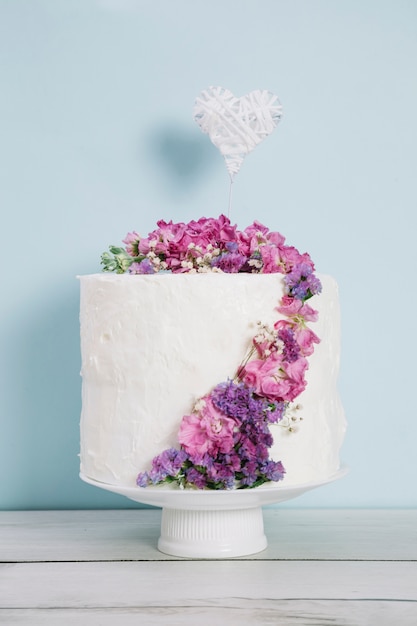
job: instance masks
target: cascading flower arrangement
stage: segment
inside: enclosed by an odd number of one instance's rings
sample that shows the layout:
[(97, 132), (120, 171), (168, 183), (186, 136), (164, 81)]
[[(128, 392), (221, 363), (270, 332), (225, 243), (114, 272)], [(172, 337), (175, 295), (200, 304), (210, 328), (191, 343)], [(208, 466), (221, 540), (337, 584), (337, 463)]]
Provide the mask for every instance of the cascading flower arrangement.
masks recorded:
[(269, 459), (269, 449), (274, 442), (268, 425), (276, 423), (284, 424), (290, 430), (297, 406), (294, 401), (306, 387), (305, 375), (309, 358), (320, 339), (306, 324), (317, 320), (318, 313), (306, 302), (321, 291), (321, 284), (314, 272), (314, 265), (307, 253), (301, 254), (294, 247), (285, 245), (285, 238), (256, 221), (241, 232), (223, 214), (217, 219), (204, 217), (186, 224), (161, 221), (157, 223), (158, 228), (142, 239), (136, 232), (129, 233), (124, 240), (126, 248), (110, 247), (110, 252), (102, 255), (104, 271), (135, 274), (153, 274), (159, 272), (184, 273), (222, 272), (231, 273), (279, 273), (283, 275), (284, 293), (276, 309), (283, 316), (270, 327), (260, 324), (249, 351), (232, 378), (217, 385), (195, 403), (193, 410), (182, 418), (178, 434), (179, 447), (165, 450), (154, 458), (150, 470), (138, 474), (137, 485), (141, 487), (175, 482), (181, 488), (215, 489), (252, 488), (267, 482), (283, 480), (285, 470), (281, 462)]

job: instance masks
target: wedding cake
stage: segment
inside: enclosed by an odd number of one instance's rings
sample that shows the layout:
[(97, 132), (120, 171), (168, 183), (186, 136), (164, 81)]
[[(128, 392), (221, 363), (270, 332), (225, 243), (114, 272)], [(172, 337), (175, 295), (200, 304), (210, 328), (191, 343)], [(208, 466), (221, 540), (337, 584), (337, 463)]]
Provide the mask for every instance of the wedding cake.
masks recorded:
[(345, 431), (345, 419), (337, 388), (340, 347), (340, 321), (337, 283), (330, 276), (316, 275), (310, 257), (285, 244), (283, 237), (256, 222), (241, 232), (223, 215), (217, 219), (202, 219), (188, 224), (159, 222), (158, 228), (145, 239), (132, 232), (125, 238), (126, 248), (114, 248), (102, 257), (106, 273), (81, 276), (82, 415), (81, 420), (81, 471), (87, 478), (106, 484), (152, 488), (160, 484), (173, 483), (173, 487), (224, 489), (256, 487), (277, 480), (288, 486), (329, 479), (339, 468), (339, 451)]

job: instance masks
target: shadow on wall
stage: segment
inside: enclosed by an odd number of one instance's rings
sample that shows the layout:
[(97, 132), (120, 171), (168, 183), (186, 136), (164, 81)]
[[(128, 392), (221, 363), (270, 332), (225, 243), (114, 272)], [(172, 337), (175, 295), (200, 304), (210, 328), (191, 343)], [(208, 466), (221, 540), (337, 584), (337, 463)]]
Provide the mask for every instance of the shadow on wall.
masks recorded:
[(139, 506), (125, 498), (97, 489), (82, 482), (79, 477), (79, 420), (81, 405), (80, 351), (79, 346), (79, 309), (78, 280), (68, 287), (68, 291), (55, 294), (42, 308), (34, 306), (15, 326), (19, 331), (10, 335), (10, 354), (14, 356), (9, 364), (6, 392), (7, 417), (5, 444), (6, 465), (9, 479), (1, 485), (0, 509), (124, 508), (135, 508)]
[(150, 133), (145, 143), (146, 155), (150, 157), (153, 164), (162, 174), (170, 187), (170, 191), (183, 194), (198, 183), (200, 179), (207, 176), (208, 167), (214, 164), (219, 158), (218, 151), (206, 135), (202, 134), (197, 128), (195, 132), (178, 128), (174, 126), (166, 126)]

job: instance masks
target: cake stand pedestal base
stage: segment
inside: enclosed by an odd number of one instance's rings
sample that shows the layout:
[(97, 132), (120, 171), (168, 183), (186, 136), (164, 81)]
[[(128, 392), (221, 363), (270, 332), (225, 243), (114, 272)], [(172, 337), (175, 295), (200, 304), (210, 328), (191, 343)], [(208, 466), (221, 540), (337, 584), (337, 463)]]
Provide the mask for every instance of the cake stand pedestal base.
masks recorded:
[(230, 510), (190, 510), (162, 508), (161, 533), (158, 543), (158, 548), (161, 552), (171, 555), (192, 558), (221, 558), (236, 557), (253, 554), (264, 550), (268, 544), (264, 532), (262, 507)]
[(162, 521), (158, 549), (162, 552), (173, 556), (208, 559), (246, 556), (263, 550), (268, 546), (264, 532), (262, 506), (280, 503), (297, 497), (310, 490), (334, 481), (344, 476), (348, 470), (344, 466), (333, 474), (317, 481), (288, 486), (275, 483), (267, 483), (253, 489), (218, 490), (175, 489), (164, 486), (142, 488), (104, 483), (80, 473), (82, 480), (91, 485), (125, 496), (134, 501), (162, 508)]

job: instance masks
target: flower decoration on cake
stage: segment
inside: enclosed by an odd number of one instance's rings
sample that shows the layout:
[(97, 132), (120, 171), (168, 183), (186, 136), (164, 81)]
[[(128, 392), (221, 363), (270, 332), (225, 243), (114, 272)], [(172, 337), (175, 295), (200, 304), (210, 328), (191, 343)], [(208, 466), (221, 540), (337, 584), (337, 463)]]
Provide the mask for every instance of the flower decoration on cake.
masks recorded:
[(272, 328), (260, 323), (251, 345), (229, 380), (221, 382), (196, 401), (188, 414), (183, 416), (178, 429), (178, 447), (166, 449), (153, 459), (152, 467), (138, 475), (137, 484), (141, 487), (175, 482), (180, 487), (223, 489), (255, 487), (265, 482), (281, 480), (286, 472), (281, 462), (269, 459), (269, 449), (273, 442), (269, 426), (277, 422), (292, 431), (297, 411), (296, 399), (306, 387), (305, 376), (310, 356), (319, 340), (307, 323), (317, 320), (317, 312), (306, 302), (321, 291), (321, 283), (314, 273), (314, 265), (307, 253), (301, 255), (294, 247), (286, 245), (282, 235), (257, 222), (240, 232), (225, 215), (216, 218), (204, 218), (186, 223), (159, 221), (156, 229), (145, 238), (132, 231), (124, 238), (125, 248), (113, 247), (101, 257), (104, 271), (135, 274), (153, 274), (159, 272), (184, 273), (280, 273), (284, 284), (284, 296), (276, 303), (279, 317)]

